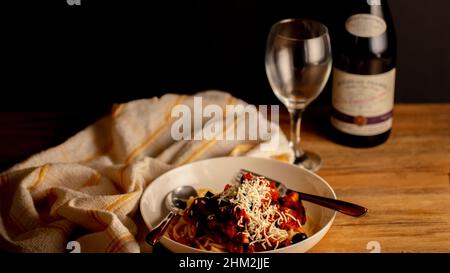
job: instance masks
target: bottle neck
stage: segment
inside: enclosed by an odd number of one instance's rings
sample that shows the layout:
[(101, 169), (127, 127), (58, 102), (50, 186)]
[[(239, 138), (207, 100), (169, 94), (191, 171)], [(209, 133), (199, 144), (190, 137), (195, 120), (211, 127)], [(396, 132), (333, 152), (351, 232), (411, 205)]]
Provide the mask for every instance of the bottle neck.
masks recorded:
[(348, 10), (349, 6), (351, 10), (351, 14), (360, 13), (370, 13), (375, 15), (386, 14), (386, 12), (389, 12), (388, 1), (386, 0), (346, 0), (344, 5)]
[(383, 6), (381, 5), (371, 5), (370, 8), (370, 13), (372, 14), (380, 17), (383, 18), (385, 17), (383, 10)]
[(376, 15), (382, 18), (386, 18), (390, 13), (388, 2), (387, 0), (365, 0), (367, 6), (368, 5), (369, 6), (369, 10), (371, 14)]

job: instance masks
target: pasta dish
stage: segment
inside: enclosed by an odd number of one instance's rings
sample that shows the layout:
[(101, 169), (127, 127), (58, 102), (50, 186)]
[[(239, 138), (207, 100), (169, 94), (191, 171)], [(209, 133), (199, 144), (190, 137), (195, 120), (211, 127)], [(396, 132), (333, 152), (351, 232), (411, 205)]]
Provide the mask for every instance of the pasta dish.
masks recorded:
[(238, 253), (267, 251), (287, 246), (306, 239), (307, 235), (302, 227), (306, 221), (305, 210), (296, 192), (288, 192), (284, 197), (280, 196), (274, 183), (261, 176), (256, 176), (250, 173), (245, 173), (241, 178), (241, 183), (237, 185), (227, 184), (222, 193), (216, 194), (208, 191), (198, 197), (188, 200), (186, 208), (181, 215), (176, 218), (168, 229), (167, 234), (171, 239), (183, 244), (200, 249), (219, 252), (233, 252)]

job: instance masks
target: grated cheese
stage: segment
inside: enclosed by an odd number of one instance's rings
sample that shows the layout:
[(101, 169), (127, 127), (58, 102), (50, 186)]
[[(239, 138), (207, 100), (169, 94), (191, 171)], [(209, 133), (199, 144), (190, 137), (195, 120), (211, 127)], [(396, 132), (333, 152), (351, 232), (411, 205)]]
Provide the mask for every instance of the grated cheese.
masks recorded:
[(272, 248), (272, 244), (269, 239), (275, 240), (276, 244), (274, 248), (278, 248), (279, 244), (288, 238), (288, 231), (278, 228), (281, 223), (288, 221), (288, 217), (300, 223), (294, 216), (279, 210), (278, 204), (271, 204), (270, 182), (266, 178), (254, 176), (250, 179), (244, 179), (239, 186), (231, 186), (219, 196), (219, 203), (227, 199), (234, 206), (234, 213), (237, 208), (245, 211), (247, 219), (243, 225), (243, 217), (240, 218), (237, 225), (244, 228), (243, 234), (247, 236), (249, 240), (249, 246), (260, 242), (263, 249), (266, 249), (266, 245)]

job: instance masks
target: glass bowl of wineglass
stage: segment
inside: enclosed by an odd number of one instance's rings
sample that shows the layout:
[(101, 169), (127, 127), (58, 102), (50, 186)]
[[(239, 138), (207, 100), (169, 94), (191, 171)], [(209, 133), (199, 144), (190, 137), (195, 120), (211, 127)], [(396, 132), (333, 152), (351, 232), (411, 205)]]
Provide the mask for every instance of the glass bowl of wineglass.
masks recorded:
[(327, 81), (331, 71), (332, 61), (330, 40), (327, 27), (319, 22), (308, 19), (286, 19), (276, 23), (272, 26), (267, 39), (265, 61), (266, 73), (273, 91), (277, 97), (287, 108), (289, 112), (291, 121), (290, 132), (290, 143), (295, 155), (295, 159), (294, 164), (301, 166), (312, 171), (317, 171), (321, 165), (321, 158), (316, 154), (312, 152), (303, 150), (300, 145), (300, 132), (302, 115), (305, 109), (322, 91)]

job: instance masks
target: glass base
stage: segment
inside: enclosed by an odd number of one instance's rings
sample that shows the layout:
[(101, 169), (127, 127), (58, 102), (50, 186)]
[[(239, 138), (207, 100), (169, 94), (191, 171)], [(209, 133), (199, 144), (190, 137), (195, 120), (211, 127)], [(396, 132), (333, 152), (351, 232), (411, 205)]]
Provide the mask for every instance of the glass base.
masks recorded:
[(295, 159), (294, 164), (301, 167), (311, 171), (315, 172), (319, 170), (322, 164), (322, 161), (319, 155), (309, 151), (304, 151), (303, 155), (302, 156)]

